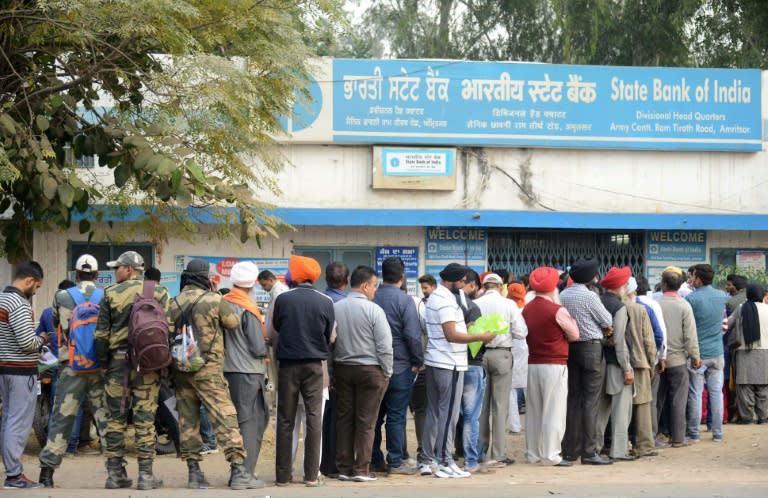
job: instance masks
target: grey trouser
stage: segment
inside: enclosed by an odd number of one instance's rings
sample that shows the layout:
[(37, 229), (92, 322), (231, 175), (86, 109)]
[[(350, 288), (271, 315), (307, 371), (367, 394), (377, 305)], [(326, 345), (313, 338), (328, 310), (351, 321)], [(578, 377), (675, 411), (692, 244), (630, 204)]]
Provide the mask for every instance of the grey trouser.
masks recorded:
[(269, 410), (265, 395), (264, 374), (257, 374), (226, 372), (224, 375), (228, 382), (230, 395), (236, 410), (238, 423), (247, 455), (244, 464), (249, 473), (254, 474), (262, 443), (265, 430), (269, 420)]
[[(626, 385), (614, 394), (603, 394), (599, 403), (597, 419), (597, 435), (598, 441), (603, 441), (605, 431), (610, 417), (611, 422), (612, 438), (610, 457), (614, 458), (627, 456), (629, 448), (628, 433), (628, 428), (632, 413), (632, 407), (633, 385)], [(618, 366), (611, 364), (607, 364), (606, 369), (614, 369), (621, 372), (621, 370)]]
[(0, 398), (3, 402), (2, 427), (2, 455), (7, 477), (16, 476), (23, 472), (21, 457), (25, 448), (32, 425), (34, 416), (34, 408), (37, 397), (37, 386), (38, 382), (37, 375), (16, 375), (2, 374), (0, 378)]
[(508, 415), (510, 391), (512, 380), (513, 357), (511, 351), (506, 349), (487, 349), (483, 359), (483, 363), (487, 374), (486, 387), (480, 419), (479, 448), (481, 461), (486, 461), (488, 448), (491, 450), (491, 459), (501, 461), (507, 459), (506, 442), (507, 432), (506, 428)]
[(736, 388), (737, 396), (737, 404), (740, 416), (744, 420), (752, 421), (755, 414), (758, 422), (763, 421), (768, 417), (768, 385), (744, 384), (737, 384)]
[(426, 365), (426, 381), (427, 407), (421, 443), (423, 453), (420, 463), (429, 465), (433, 460), (442, 465), (449, 465), (454, 463), (452, 455), (455, 429), (460, 411), (464, 372), (439, 368)]

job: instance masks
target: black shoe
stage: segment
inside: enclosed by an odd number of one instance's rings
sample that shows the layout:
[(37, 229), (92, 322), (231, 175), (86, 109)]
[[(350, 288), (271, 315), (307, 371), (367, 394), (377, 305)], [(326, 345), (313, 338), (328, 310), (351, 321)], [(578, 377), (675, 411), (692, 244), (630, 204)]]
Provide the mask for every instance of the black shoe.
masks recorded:
[(582, 465), (609, 465), (614, 463), (610, 460), (605, 459), (598, 455), (590, 457), (582, 457), (581, 461)]
[(54, 488), (54, 483), (53, 479), (54, 469), (51, 467), (41, 467), (40, 476), (38, 480), (39, 484), (46, 488)]
[(563, 467), (572, 467), (573, 465), (573, 461), (565, 459), (562, 459), (559, 463), (554, 466)]
[(506, 465), (512, 465), (515, 463), (515, 459), (513, 458), (508, 457), (500, 461)]
[(635, 459), (635, 457), (630, 455), (624, 455), (626, 456), (613, 457), (612, 460), (615, 461), (634, 461)]

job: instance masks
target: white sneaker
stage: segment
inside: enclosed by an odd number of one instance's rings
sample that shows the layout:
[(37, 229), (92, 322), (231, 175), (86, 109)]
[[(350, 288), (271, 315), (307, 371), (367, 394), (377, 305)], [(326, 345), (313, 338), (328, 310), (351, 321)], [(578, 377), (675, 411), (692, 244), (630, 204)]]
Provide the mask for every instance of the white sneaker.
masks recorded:
[(440, 465), (435, 473), (434, 472), (435, 477), (442, 478), (450, 478), (454, 477), (454, 471), (448, 466), (444, 466)]
[(356, 475), (352, 477), (352, 480), (356, 482), (365, 482), (376, 481), (377, 477), (372, 473), (367, 474), (369, 475)]
[(451, 477), (458, 478), (466, 478), (471, 476), (472, 475), (468, 472), (461, 470), (456, 463), (452, 463), (449, 467), (453, 472), (455, 474)]
[(419, 468), (419, 474), (423, 476), (427, 476), (432, 475), (433, 472), (432, 467), (430, 464), (422, 464)]

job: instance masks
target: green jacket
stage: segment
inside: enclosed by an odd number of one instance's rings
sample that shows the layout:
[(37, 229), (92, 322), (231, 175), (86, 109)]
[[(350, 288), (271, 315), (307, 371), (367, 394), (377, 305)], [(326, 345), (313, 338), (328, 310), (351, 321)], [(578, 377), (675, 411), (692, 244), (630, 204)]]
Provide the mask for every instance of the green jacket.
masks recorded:
[(176, 322), (183, 310), (187, 310), (201, 295), (205, 293), (194, 306), (193, 317), (194, 324), (199, 335), (199, 347), (201, 352), (207, 352), (207, 364), (215, 364), (221, 366), (224, 360), (224, 329), (238, 329), (240, 322), (240, 318), (218, 292), (204, 291), (198, 287), (188, 284), (177, 297), (172, 300), (169, 310), (169, 317), (172, 323)]
[[(144, 280), (134, 277), (106, 288), (101, 304), (95, 335), (95, 344), (97, 356), (104, 366), (108, 362), (110, 353), (122, 348), (127, 348), (128, 327), (131, 310), (137, 295), (142, 294)], [(156, 286), (154, 296), (168, 313), (169, 295), (167, 289), (162, 286)]]

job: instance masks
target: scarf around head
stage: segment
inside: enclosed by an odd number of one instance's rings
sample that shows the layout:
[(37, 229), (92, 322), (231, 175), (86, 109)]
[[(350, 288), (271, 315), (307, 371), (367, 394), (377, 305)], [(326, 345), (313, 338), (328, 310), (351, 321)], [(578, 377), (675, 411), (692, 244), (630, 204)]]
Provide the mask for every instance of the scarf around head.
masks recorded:
[(207, 272), (204, 273), (200, 272), (194, 272), (182, 271), (180, 279), (180, 284), (181, 290), (188, 285), (191, 285), (207, 291), (211, 291), (211, 286), (210, 279)]
[(747, 301), (743, 303), (741, 311), (744, 342), (746, 348), (751, 349), (753, 344), (760, 339), (760, 325), (757, 307), (755, 303), (762, 302), (765, 290), (762, 286), (755, 284), (749, 284), (747, 287)]
[(250, 297), (249, 293), (242, 288), (234, 287), (222, 298), (226, 301), (236, 305), (250, 312), (257, 317), (261, 326), (262, 335), (266, 336), (266, 335), (262, 320), (262, 314), (257, 306)]

